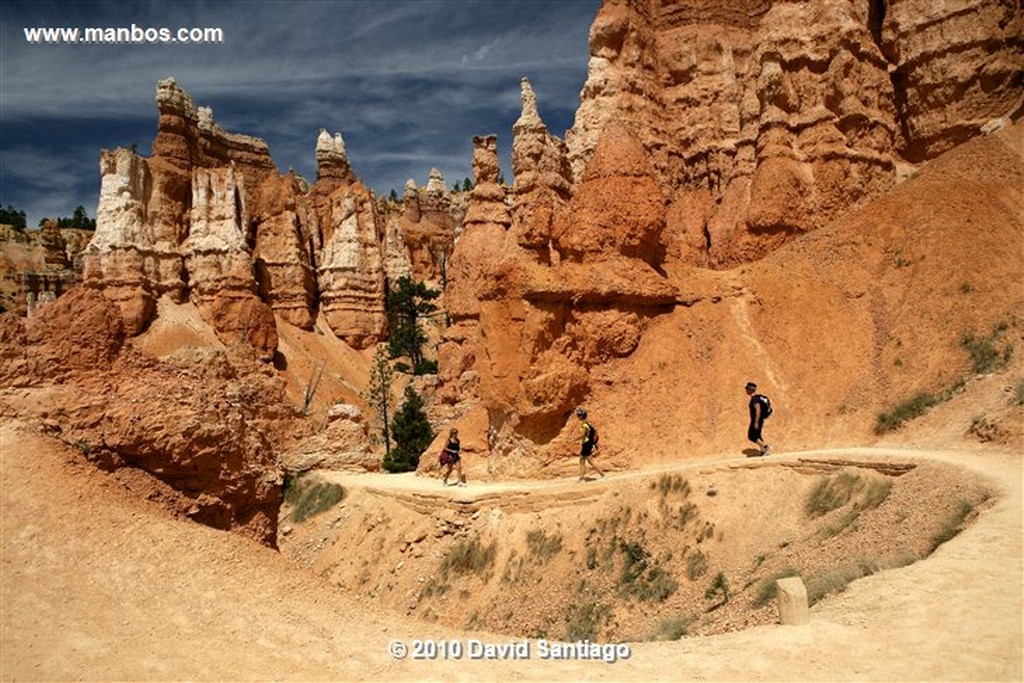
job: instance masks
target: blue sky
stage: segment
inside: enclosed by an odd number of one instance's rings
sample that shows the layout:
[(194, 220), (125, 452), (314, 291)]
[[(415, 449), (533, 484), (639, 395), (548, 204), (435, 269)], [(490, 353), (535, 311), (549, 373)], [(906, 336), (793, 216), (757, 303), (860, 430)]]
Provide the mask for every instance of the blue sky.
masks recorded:
[[(334, 0), (275, 2), (2, 2), (0, 12), (0, 202), (26, 211), (30, 228), (43, 216), (69, 216), (79, 203), (94, 217), (99, 189), (99, 150), (135, 143), (147, 157), (156, 130), (155, 83), (173, 75), (200, 106), (211, 106), (222, 129), (264, 138), (280, 171), (292, 167), (307, 179), (315, 179), (314, 143), (320, 127), (342, 132), (355, 173), (377, 192), (401, 191), (409, 177), (424, 185), (431, 167), (440, 167), (450, 185), (471, 175), (472, 135), (497, 134), (503, 170), (510, 179), (511, 127), (519, 114), (519, 78), (529, 77), (537, 94), (539, 112), (553, 134), (560, 136), (571, 126), (587, 71), (587, 34), (601, 0)], [(24, 27), (131, 27), (220, 27), (223, 44), (29, 45)]]

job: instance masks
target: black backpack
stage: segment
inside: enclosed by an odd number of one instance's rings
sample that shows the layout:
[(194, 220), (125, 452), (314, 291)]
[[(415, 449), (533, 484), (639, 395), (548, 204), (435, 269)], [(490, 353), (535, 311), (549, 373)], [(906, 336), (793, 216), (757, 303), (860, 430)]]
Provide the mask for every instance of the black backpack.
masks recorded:
[(596, 428), (592, 424), (588, 422), (587, 424), (588, 428), (588, 439), (595, 447), (598, 446), (599, 437)]
[(762, 394), (763, 395), (758, 395), (758, 399), (761, 404), (762, 408), (762, 419), (766, 419), (772, 415), (773, 409), (770, 400), (767, 396)]

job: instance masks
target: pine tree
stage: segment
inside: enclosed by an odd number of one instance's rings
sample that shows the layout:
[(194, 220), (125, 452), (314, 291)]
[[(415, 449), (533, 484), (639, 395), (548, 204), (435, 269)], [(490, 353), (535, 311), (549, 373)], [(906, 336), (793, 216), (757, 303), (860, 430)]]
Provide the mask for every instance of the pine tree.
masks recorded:
[(435, 434), (423, 409), (423, 401), (411, 385), (407, 385), (404, 394), (404, 400), (393, 420), (391, 429), (395, 442), (395, 449), (384, 459), (383, 468), (390, 472), (402, 472), (413, 471), (418, 467), (419, 459), (433, 439)]
[(23, 231), (26, 227), (26, 215), (23, 210), (19, 210), (8, 204), (5, 208), (0, 207), (0, 223), (10, 225), (16, 230)]
[(376, 413), (376, 419), (380, 422), (381, 432), (385, 445), (385, 463), (389, 460), (391, 452), (389, 425), (391, 401), (391, 389), (393, 377), (393, 372), (386, 349), (382, 345), (377, 347), (371, 367), (370, 381), (362, 397)]
[(436, 361), (428, 361), (423, 357), (422, 347), (428, 339), (420, 326), (420, 318), (434, 312), (438, 308), (431, 302), (440, 295), (440, 291), (429, 289), (421, 282), (417, 283), (407, 276), (399, 278), (394, 289), (388, 295), (388, 319), (391, 332), (389, 337), (388, 348), (392, 358), (407, 356), (411, 363), (411, 368), (414, 374), (427, 374), (436, 371)]

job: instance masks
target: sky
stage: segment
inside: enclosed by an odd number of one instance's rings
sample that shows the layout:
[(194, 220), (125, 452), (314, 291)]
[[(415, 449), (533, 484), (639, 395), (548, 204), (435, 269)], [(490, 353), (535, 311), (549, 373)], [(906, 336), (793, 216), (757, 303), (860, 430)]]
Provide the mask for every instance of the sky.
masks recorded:
[[(0, 205), (25, 210), (30, 228), (42, 217), (70, 216), (78, 204), (95, 218), (100, 183), (99, 150), (136, 144), (139, 153), (148, 156), (159, 118), (154, 99), (156, 82), (172, 75), (198, 105), (212, 107), (216, 123), (226, 131), (264, 138), (280, 172), (291, 168), (310, 181), (316, 179), (315, 143), (320, 127), (342, 134), (354, 172), (377, 193), (402, 192), (407, 178), (425, 186), (431, 167), (440, 168), (449, 185), (471, 176), (472, 136), (496, 133), (503, 173), (511, 181), (511, 127), (520, 114), (519, 78), (528, 76), (537, 95), (539, 113), (551, 132), (560, 137), (571, 127), (587, 71), (587, 36), (601, 0), (312, 0), (231, 2), (0, 2)], [(134, 28), (142, 42), (122, 44), (30, 43), (25, 28)], [(145, 30), (219, 27), (224, 40), (205, 44), (145, 42)]]

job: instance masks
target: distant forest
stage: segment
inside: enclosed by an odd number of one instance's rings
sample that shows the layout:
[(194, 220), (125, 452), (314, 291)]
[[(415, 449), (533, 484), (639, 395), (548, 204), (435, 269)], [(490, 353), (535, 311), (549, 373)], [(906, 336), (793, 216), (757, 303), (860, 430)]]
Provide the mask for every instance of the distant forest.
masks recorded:
[[(73, 228), (91, 230), (95, 230), (96, 222), (94, 218), (89, 218), (85, 208), (80, 205), (74, 209), (72, 217), (60, 217), (53, 219), (45, 217), (40, 220), (38, 225), (42, 227), (46, 221), (55, 220), (59, 228)], [(0, 224), (9, 224), (17, 230), (26, 230), (26, 213), (10, 205), (0, 208)]]

